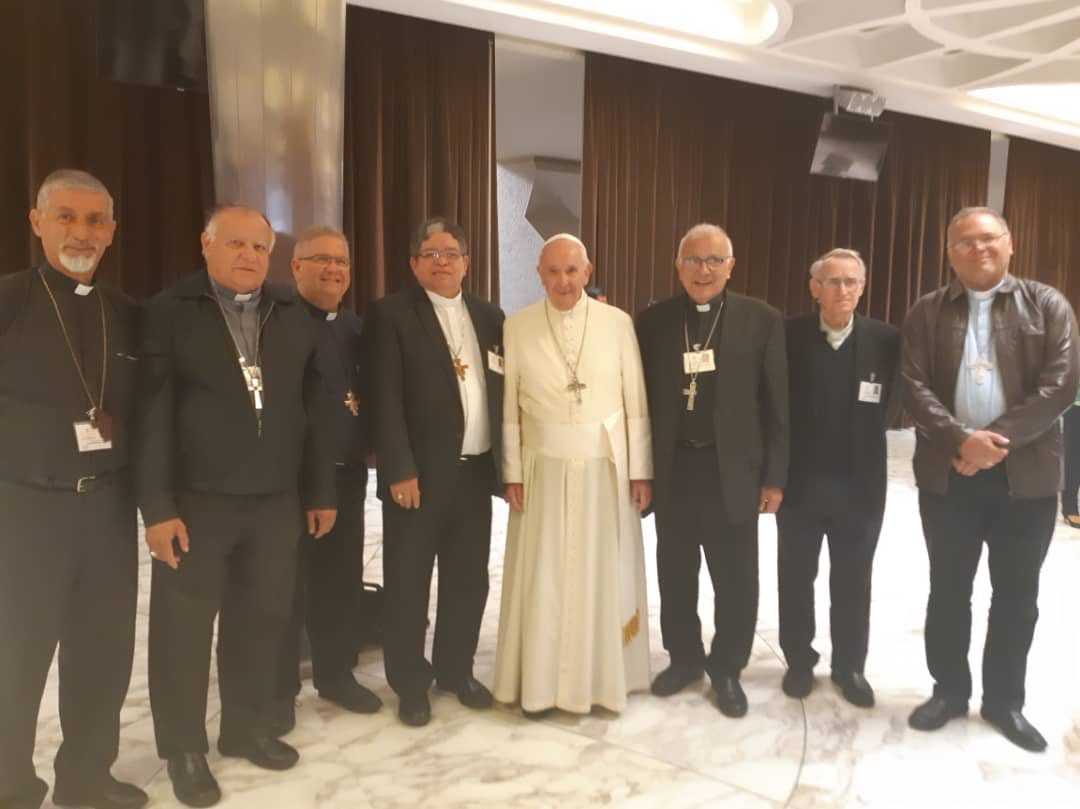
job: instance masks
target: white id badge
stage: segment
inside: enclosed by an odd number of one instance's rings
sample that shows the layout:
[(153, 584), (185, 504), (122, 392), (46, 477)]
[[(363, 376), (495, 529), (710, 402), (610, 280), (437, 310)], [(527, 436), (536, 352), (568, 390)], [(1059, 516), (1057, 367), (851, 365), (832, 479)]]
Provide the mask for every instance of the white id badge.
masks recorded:
[(683, 353), (684, 373), (688, 374), (692, 374), (715, 371), (715, 358), (713, 349), (708, 349), (703, 351), (691, 351)]
[(505, 358), (501, 355), (491, 350), (488, 351), (489, 368), (494, 372), (503, 376), (505, 372)]
[(860, 383), (858, 399), (860, 402), (875, 403), (880, 403), (882, 386), (880, 383), (862, 381)]
[(113, 448), (111, 440), (106, 441), (101, 435), (97, 428), (89, 421), (75, 422), (73, 425), (79, 452), (90, 452), (109, 449)]

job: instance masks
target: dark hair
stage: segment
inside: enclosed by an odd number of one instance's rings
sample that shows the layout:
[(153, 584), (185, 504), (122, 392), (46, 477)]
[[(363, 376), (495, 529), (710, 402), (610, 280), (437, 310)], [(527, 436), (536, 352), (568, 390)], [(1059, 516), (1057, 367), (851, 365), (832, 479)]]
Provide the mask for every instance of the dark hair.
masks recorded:
[(426, 220), (416, 228), (410, 242), (410, 255), (414, 257), (418, 256), (423, 242), (433, 234), (443, 232), (448, 234), (456, 240), (463, 255), (469, 255), (468, 240), (464, 229), (457, 223), (444, 217), (433, 217)]

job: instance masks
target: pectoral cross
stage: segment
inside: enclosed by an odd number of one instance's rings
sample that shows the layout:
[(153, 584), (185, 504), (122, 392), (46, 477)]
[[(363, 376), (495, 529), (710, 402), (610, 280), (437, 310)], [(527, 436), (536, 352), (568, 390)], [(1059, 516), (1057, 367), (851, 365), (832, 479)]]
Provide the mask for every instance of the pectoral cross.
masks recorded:
[(263, 408), (262, 394), (264, 389), (262, 375), (260, 366), (253, 364), (247, 364), (241, 360), (241, 367), (247, 389), (252, 395), (254, 407), (258, 414)]
[(586, 385), (578, 380), (576, 376), (571, 379), (571, 381), (565, 390), (574, 394), (578, 404), (582, 404), (582, 396), (581, 391), (585, 389)]
[(697, 394), (697, 386), (696, 379), (692, 379), (688, 388), (682, 389), (682, 394), (688, 397), (686, 407), (687, 411), (694, 411), (695, 407), (695, 402)]
[(457, 375), (460, 380), (464, 381), (466, 377), (466, 371), (469, 366), (461, 361), (460, 355), (453, 355), (453, 362)]
[(344, 405), (354, 418), (359, 415), (359, 403), (353, 391), (349, 390), (346, 398), (344, 401)]
[(968, 367), (975, 371), (975, 383), (982, 386), (986, 381), (986, 372), (993, 369), (994, 365), (988, 361), (988, 359), (980, 355), (974, 360), (969, 362)]

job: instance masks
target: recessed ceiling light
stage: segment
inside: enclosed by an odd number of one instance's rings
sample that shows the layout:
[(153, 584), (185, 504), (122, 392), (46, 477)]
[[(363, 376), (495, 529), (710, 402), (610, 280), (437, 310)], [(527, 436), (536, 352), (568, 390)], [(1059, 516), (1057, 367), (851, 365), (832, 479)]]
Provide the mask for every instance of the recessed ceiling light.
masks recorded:
[(1080, 83), (1055, 83), (1044, 84), (1009, 85), (985, 88), (970, 91), (970, 95), (1000, 105), (1058, 121), (1080, 124)]

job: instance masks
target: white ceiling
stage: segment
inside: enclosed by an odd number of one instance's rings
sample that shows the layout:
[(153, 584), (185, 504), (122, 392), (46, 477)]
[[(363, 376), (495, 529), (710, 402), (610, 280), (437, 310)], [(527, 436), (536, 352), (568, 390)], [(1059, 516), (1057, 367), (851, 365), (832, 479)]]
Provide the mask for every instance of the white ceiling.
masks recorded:
[[(741, 45), (691, 33), (695, 5), (725, 3), (738, 5), (744, 0), (656, 0), (670, 10), (670, 25), (648, 24), (570, 8), (566, 0), (349, 0), (355, 4), (457, 24), (574, 49), (608, 53), (827, 97), (836, 83), (870, 88), (886, 98), (887, 108), (1032, 138), (1080, 150), (1080, 0), (772, 0), (780, 22), (773, 36), (760, 45)], [(1046, 84), (1055, 89), (1047, 102)], [(1028, 91), (1027, 85), (1044, 85)]]

